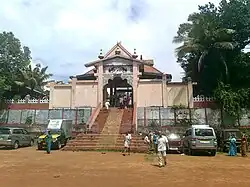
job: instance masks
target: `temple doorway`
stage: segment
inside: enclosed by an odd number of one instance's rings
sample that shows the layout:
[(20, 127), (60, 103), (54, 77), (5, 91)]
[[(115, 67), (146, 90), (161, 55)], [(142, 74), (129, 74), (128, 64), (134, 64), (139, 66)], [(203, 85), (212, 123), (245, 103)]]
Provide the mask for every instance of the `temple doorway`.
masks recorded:
[(109, 83), (105, 85), (103, 89), (103, 97), (104, 105), (107, 100), (110, 102), (110, 107), (120, 107), (120, 101), (123, 100), (123, 104), (127, 107), (133, 107), (133, 89), (131, 85), (129, 83), (128, 85), (127, 79), (123, 79), (120, 77), (115, 77), (113, 80), (109, 79), (108, 82)]

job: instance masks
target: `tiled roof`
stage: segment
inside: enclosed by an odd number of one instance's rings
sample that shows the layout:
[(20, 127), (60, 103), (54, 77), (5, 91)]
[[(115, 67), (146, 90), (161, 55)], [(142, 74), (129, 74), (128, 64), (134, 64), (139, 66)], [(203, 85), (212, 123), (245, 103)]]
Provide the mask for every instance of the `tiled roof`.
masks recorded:
[(144, 72), (151, 73), (162, 74), (162, 72), (152, 66), (146, 65), (144, 65)]

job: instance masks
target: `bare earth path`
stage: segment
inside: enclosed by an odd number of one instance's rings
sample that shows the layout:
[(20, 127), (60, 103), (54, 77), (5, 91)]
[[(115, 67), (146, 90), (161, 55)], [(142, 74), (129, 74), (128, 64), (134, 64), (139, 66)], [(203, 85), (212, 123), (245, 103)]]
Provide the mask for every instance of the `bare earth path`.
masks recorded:
[(164, 168), (159, 168), (153, 165), (157, 163), (147, 158), (142, 154), (134, 154), (124, 157), (119, 153), (110, 153), (102, 154), (98, 152), (69, 152), (55, 151), (48, 155), (41, 151), (37, 151), (33, 148), (23, 148), (16, 150), (0, 150), (0, 181), (1, 187), (42, 187), (46, 186), (61, 187), (67, 186), (78, 187), (88, 186), (91, 187), (150, 187), (169, 186), (178, 187), (227, 187), (231, 186), (238, 187), (250, 187), (250, 158), (245, 158), (237, 157), (233, 158), (222, 155), (218, 155), (215, 157), (195, 156), (195, 157), (176, 155), (168, 155), (169, 165)]

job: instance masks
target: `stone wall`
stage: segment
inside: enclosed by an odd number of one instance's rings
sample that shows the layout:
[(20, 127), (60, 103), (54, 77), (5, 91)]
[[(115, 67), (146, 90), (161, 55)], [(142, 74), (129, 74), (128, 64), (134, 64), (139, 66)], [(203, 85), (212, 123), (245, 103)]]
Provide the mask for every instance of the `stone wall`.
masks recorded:
[(69, 119), (73, 120), (73, 122), (74, 126), (78, 126), (81, 127), (85, 125), (91, 114), (92, 110), (92, 108), (84, 108), (82, 109), (62, 109), (40, 110), (1, 110), (0, 113), (0, 124), (2, 125), (15, 126), (19, 126), (27, 128), (30, 131), (41, 131), (45, 130), (46, 127), (49, 119)]
[[(215, 128), (226, 127), (232, 127), (239, 126), (237, 120), (228, 115), (224, 112), (222, 113), (220, 109), (203, 108), (191, 109), (178, 109), (158, 107), (138, 107), (137, 110), (137, 131), (142, 132), (153, 130), (171, 129), (172, 130), (179, 129), (176, 131), (182, 131), (191, 125), (200, 124), (206, 124), (211, 126)], [(250, 125), (250, 111), (245, 110), (240, 121), (240, 126), (246, 126)]]

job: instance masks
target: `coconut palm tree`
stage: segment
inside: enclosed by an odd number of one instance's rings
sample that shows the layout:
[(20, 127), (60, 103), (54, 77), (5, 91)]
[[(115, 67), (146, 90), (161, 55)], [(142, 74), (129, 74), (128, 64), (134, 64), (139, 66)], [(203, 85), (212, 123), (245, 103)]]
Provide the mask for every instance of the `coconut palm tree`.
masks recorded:
[[(189, 30), (185, 32), (182, 32), (186, 34), (181, 34), (181, 33), (177, 36), (174, 37), (173, 42), (178, 44), (182, 43), (182, 45), (178, 47), (177, 47), (175, 51), (178, 58), (182, 58), (191, 53), (194, 53), (198, 55), (199, 59), (197, 63), (198, 69), (198, 71), (202, 71), (201, 70), (204, 65), (205, 58), (212, 52), (216, 51), (218, 55), (219, 59), (219, 61), (223, 64), (225, 72), (226, 77), (228, 77), (228, 69), (227, 64), (224, 58), (223, 53), (228, 50), (233, 50), (235, 45), (232, 41), (232, 36), (234, 32), (234, 30), (222, 28), (211, 30), (206, 30), (204, 27), (203, 29), (199, 28), (200, 34), (201, 35), (195, 35), (191, 32), (195, 32), (196, 28), (194, 28), (199, 26), (197, 25), (191, 25), (193, 26), (188, 28)], [(189, 37), (193, 35), (194, 37)]]
[(43, 89), (43, 86), (47, 83), (46, 80), (49, 79), (50, 76), (52, 76), (52, 74), (47, 74), (46, 72), (48, 68), (48, 66), (41, 68), (41, 66), (40, 64), (36, 64), (34, 69), (33, 70), (30, 64), (26, 70), (19, 70), (20, 74), (19, 80), (15, 81), (16, 84), (21, 87), (28, 87), (32, 90), (36, 89), (40, 91), (44, 90)]

